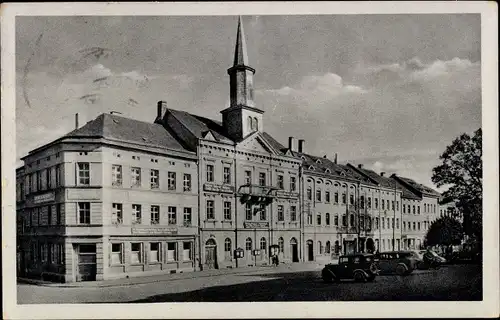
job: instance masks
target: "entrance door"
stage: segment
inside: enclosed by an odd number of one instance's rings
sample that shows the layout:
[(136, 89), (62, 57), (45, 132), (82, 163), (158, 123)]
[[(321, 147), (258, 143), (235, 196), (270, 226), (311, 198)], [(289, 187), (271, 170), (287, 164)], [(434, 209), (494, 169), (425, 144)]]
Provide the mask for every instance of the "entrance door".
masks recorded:
[(207, 267), (207, 269), (216, 269), (217, 262), (216, 249), (216, 244), (214, 240), (213, 239), (209, 239), (206, 243), (205, 248), (205, 259), (206, 259), (205, 263)]
[(77, 281), (96, 281), (96, 244), (77, 244), (78, 260), (78, 267)]
[(308, 261), (314, 261), (313, 242), (312, 240), (308, 240), (307, 243), (307, 251)]
[(298, 248), (297, 241), (295, 238), (292, 238), (290, 242), (291, 247), (292, 261), (293, 262), (299, 262)]

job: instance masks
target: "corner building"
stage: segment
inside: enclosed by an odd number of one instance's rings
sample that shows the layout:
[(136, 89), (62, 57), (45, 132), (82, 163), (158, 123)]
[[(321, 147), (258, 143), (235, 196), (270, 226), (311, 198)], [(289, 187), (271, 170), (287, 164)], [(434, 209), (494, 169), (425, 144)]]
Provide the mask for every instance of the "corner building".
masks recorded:
[[(228, 108), (221, 110), (222, 122), (169, 108), (164, 100), (157, 103), (156, 118), (150, 124), (106, 113), (80, 127), (76, 118), (75, 130), (48, 144), (35, 149), (23, 158), (24, 165), (16, 171), (18, 240), (17, 269), (19, 276), (66, 282), (88, 281), (203, 270), (268, 265), (272, 254), (278, 254), (280, 262), (291, 263), (302, 261), (329, 262), (333, 258), (346, 253), (396, 250), (414, 243), (412, 234), (405, 230), (406, 225), (415, 227), (414, 216), (405, 215), (406, 206), (415, 201), (432, 211), (437, 199), (435, 194), (406, 180), (387, 177), (351, 164), (342, 165), (325, 157), (319, 157), (305, 153), (305, 141), (300, 139), (296, 148), (294, 138), (290, 136), (288, 146), (283, 146), (265, 131), (265, 113), (254, 100), (253, 78), (255, 71), (249, 63), (241, 18), (238, 24), (233, 65), (228, 70), (230, 101)], [(428, 222), (434, 220), (434, 212), (423, 211)], [(419, 233), (415, 237), (421, 237), (425, 229), (418, 227)]]

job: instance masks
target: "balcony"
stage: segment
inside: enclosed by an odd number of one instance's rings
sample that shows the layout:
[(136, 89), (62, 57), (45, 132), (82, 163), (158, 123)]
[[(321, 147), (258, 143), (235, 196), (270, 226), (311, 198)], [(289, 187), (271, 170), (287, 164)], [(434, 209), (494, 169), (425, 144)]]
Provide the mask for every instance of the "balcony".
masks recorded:
[(250, 185), (243, 185), (238, 189), (238, 193), (241, 197), (241, 203), (262, 204), (266, 205), (270, 204), (277, 195), (278, 188), (270, 186)]

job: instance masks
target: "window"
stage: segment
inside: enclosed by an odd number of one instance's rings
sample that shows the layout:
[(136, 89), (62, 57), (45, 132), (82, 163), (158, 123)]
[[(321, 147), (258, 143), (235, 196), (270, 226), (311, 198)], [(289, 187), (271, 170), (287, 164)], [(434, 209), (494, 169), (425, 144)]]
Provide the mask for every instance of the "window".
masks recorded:
[(339, 219), (338, 215), (335, 215), (334, 220), (334, 224), (337, 228), (339, 225)]
[(325, 215), (325, 222), (328, 227), (330, 224), (330, 215), (331, 214), (327, 213)]
[(230, 167), (224, 167), (223, 170), (223, 183), (226, 184), (230, 184), (231, 182), (231, 172)]
[(48, 245), (45, 243), (41, 245), (41, 254), (40, 252), (41, 258), (41, 262), (44, 263), (47, 261), (48, 255)]
[(284, 179), (283, 175), (278, 175), (277, 178), (277, 187), (280, 189), (284, 189)]
[(416, 222), (413, 222), (413, 230), (416, 230)]
[(152, 205), (150, 209), (151, 219), (151, 223), (152, 225), (159, 224), (160, 220), (160, 207), (156, 205)]
[(339, 202), (339, 193), (337, 192), (335, 192), (334, 197), (334, 202), (337, 203)]
[(322, 221), (320, 220), (322, 220), (321, 217), (321, 213), (318, 213), (317, 216), (317, 225), (320, 226)]
[(36, 176), (37, 190), (38, 191), (42, 190), (42, 173), (43, 172), (40, 171), (36, 172)]
[(120, 165), (112, 165), (112, 186), (122, 186), (122, 166)]
[(175, 225), (177, 224), (176, 207), (174, 206), (168, 206), (168, 224), (171, 225)]
[(383, 218), (381, 218), (382, 225), (382, 229), (385, 229), (385, 219)]
[(183, 190), (184, 192), (188, 192), (191, 191), (191, 174), (184, 174), (183, 177)]
[(316, 200), (319, 202), (321, 202), (321, 194), (322, 196), (321, 191), (321, 189), (317, 189), (316, 192)]
[(307, 215), (307, 223), (308, 225), (312, 225), (313, 223), (313, 217), (312, 213), (309, 212)]
[[(56, 187), (57, 187), (62, 185), (62, 168), (61, 164), (57, 164), (56, 167)], [(31, 178), (30, 180), (30, 192), (31, 190)], [(29, 176), (30, 178), (32, 177), (30, 176)]]
[(224, 215), (224, 219), (227, 220), (231, 220), (232, 218), (231, 206), (231, 202), (227, 201), (225, 201), (223, 207)]
[(192, 209), (190, 207), (186, 207), (184, 208), (183, 225), (186, 226), (191, 226), (192, 222)]
[(56, 205), (56, 223), (57, 225), (61, 225), (62, 221), (62, 215), (61, 217), (62, 212), (62, 208), (63, 204), (61, 203), (57, 204)]
[(214, 180), (214, 166), (210, 164), (207, 164), (206, 167), (206, 178), (207, 182), (213, 182)]
[(395, 219), (394, 218), (390, 219), (392, 220), (392, 225), (391, 223), (393, 230), (395, 227)]
[(399, 211), (399, 201), (396, 201), (396, 210)]
[(33, 177), (30, 173), (28, 176), (28, 192), (26, 193), (30, 194), (32, 192), (33, 188)]
[(123, 244), (121, 243), (112, 243), (111, 246), (111, 265), (116, 265), (123, 264), (123, 252), (122, 247), (123, 249)]
[(351, 214), (350, 217), (350, 226), (353, 227), (355, 226), (355, 218), (353, 214)]
[(290, 206), (290, 218), (291, 216), (290, 220), (292, 221), (296, 221), (297, 220), (296, 207), (297, 206)]
[(318, 241), (318, 248), (319, 254), (323, 254), (323, 246), (321, 241)]
[(46, 177), (47, 189), (51, 189), (52, 187), (52, 168), (48, 168), (46, 171)]
[(150, 185), (151, 189), (158, 189), (159, 187), (159, 170), (153, 169), (151, 169), (150, 172)]
[(136, 167), (132, 167), (131, 170), (131, 186), (134, 187), (140, 187), (141, 185), (141, 169)]
[(173, 242), (169, 242), (168, 244), (167, 242), (167, 260), (168, 262), (177, 261), (176, 245), (177, 244)]
[(421, 229), (421, 224), (419, 221), (417, 225), (418, 227), (419, 232)]
[(255, 116), (253, 121), (254, 126), (254, 130), (257, 131), (259, 127), (258, 122), (258, 120)]
[(407, 222), (403, 221), (403, 231), (406, 231), (406, 223)]
[(283, 205), (278, 205), (277, 209), (278, 221), (284, 221), (284, 209)]
[(374, 201), (375, 205), (375, 209), (378, 209), (378, 198), (375, 198)]
[(192, 249), (191, 251), (192, 246), (191, 242), (183, 242), (183, 261), (188, 261), (192, 260)]
[(344, 215), (342, 217), (342, 225), (343, 227), (347, 227), (347, 217), (348, 216)]
[(267, 246), (267, 243), (265, 238), (263, 236), (260, 240), (260, 249), (262, 250), (266, 250)]
[(265, 186), (266, 184), (266, 174), (262, 172), (260, 172), (259, 175), (259, 185), (261, 186)]
[(260, 220), (262, 221), (267, 220), (267, 209), (265, 205), (263, 204), (261, 204), (260, 207)]
[(290, 178), (290, 191), (292, 192), (296, 191), (296, 177), (292, 176)]
[(365, 203), (364, 205), (365, 200), (364, 196), (361, 196), (360, 199), (360, 207), (363, 208), (364, 208), (364, 207)]
[(399, 218), (396, 218), (396, 229), (399, 229)]
[(133, 264), (137, 264), (142, 263), (142, 243), (131, 243), (131, 263)]
[(253, 247), (252, 244), (252, 240), (251, 238), (247, 238), (245, 242), (245, 248), (247, 251), (251, 251)]
[(375, 219), (375, 229), (378, 229), (379, 227), (379, 219), (377, 216)]
[(311, 187), (308, 187), (307, 190), (307, 200), (312, 200), (312, 191)]
[(395, 208), (395, 203), (396, 202), (392, 201), (392, 209), (394, 212)]
[(214, 210), (214, 201), (212, 200), (207, 200), (206, 205), (206, 215), (208, 220), (212, 220), (215, 219)]
[(122, 204), (118, 203), (113, 203), (112, 206), (112, 216), (111, 216), (113, 225), (114, 224), (121, 224), (123, 221), (123, 217)]
[(232, 250), (230, 249), (232, 249), (231, 240), (230, 238), (226, 238), (224, 242), (224, 250), (226, 253), (226, 258), (229, 252), (229, 257)]
[(90, 164), (88, 163), (78, 163), (78, 184), (81, 185), (90, 185)]
[(413, 207), (413, 214), (416, 214), (416, 208), (414, 204)]
[(136, 204), (132, 204), (132, 224), (141, 224), (142, 217), (141, 212), (141, 205)]
[(372, 198), (370, 197), (368, 197), (367, 202), (367, 206), (370, 210), (372, 206)]
[(174, 172), (168, 172), (168, 181), (167, 179), (168, 186), (168, 190), (173, 191), (177, 190), (176, 189), (176, 173)]
[(160, 247), (160, 243), (150, 243), (150, 248), (149, 261), (154, 263), (160, 261), (160, 251), (161, 253)]
[(420, 214), (420, 206), (417, 206), (417, 213)]
[(325, 191), (325, 200), (328, 204), (330, 201), (330, 191)]
[(384, 199), (381, 199), (381, 209), (384, 210), (385, 210), (385, 203)]
[(284, 240), (281, 236), (278, 240), (278, 242), (279, 252), (282, 253), (284, 252)]
[(52, 207), (50, 204), (47, 208), (48, 212), (47, 210), (47, 224), (50, 225), (52, 224)]
[(346, 204), (346, 194), (344, 193), (342, 193), (342, 204)]
[(251, 185), (252, 183), (252, 176), (251, 171), (247, 170), (245, 172), (245, 184), (247, 185)]
[(90, 224), (90, 202), (79, 202), (78, 205), (79, 224)]
[(350, 200), (350, 205), (354, 205), (354, 195), (352, 194), (351, 193), (349, 198)]
[(251, 204), (248, 204), (248, 202), (245, 206), (245, 219), (248, 220), (252, 220), (252, 208)]
[(247, 121), (247, 125), (248, 127), (252, 132), (253, 128), (253, 121), (252, 117), (248, 116)]
[(331, 250), (331, 246), (330, 241), (327, 241), (325, 247), (325, 252), (326, 254), (330, 254)]
[(403, 203), (402, 207), (403, 213), (406, 213), (406, 207)]

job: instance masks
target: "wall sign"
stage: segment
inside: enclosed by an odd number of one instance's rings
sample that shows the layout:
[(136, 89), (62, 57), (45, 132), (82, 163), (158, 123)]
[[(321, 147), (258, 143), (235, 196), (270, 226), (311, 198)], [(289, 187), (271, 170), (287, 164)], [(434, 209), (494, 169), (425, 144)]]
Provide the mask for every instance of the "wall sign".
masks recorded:
[(39, 195), (34, 196), (33, 201), (35, 204), (42, 203), (46, 202), (55, 201), (55, 193), (53, 192), (49, 192), (51, 193), (47, 193)]
[(132, 234), (143, 235), (148, 235), (167, 234), (174, 235), (178, 232), (177, 228), (167, 227), (156, 228), (152, 227), (140, 228), (133, 228), (135, 227), (131, 228), (131, 232)]
[(244, 222), (244, 228), (255, 228), (253, 229), (260, 228), (268, 228), (269, 226), (269, 222)]

